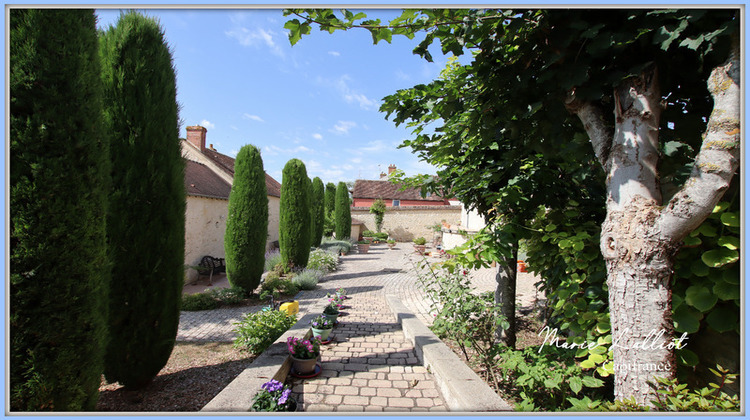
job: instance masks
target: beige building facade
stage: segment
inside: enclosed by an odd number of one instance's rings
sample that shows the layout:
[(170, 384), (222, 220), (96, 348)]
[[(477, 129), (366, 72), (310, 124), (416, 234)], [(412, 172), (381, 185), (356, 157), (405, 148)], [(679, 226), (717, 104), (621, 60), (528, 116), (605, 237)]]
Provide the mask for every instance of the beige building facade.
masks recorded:
[[(206, 128), (199, 126), (189, 126), (187, 130), (187, 138), (181, 142), (183, 156), (186, 160), (185, 186), (187, 192), (185, 246), (185, 266), (197, 266), (205, 255), (225, 259), (224, 240), (228, 210), (228, 201), (234, 176), (234, 159), (215, 150), (212, 144), (206, 145)], [(268, 197), (268, 234), (266, 248), (272, 248), (279, 238), (280, 184), (266, 173), (266, 186)], [(193, 283), (199, 276), (195, 269), (187, 268), (185, 278), (186, 283)]]

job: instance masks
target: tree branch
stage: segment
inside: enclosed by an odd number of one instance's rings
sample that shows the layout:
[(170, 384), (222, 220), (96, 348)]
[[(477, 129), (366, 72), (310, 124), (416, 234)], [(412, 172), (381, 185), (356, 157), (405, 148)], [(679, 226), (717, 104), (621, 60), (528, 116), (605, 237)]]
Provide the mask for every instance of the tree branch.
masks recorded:
[(740, 51), (737, 43), (725, 64), (713, 70), (708, 81), (708, 89), (714, 100), (714, 108), (709, 119), (701, 148), (696, 158), (691, 175), (680, 190), (662, 211), (656, 225), (663, 236), (674, 243), (680, 241), (690, 232), (698, 227), (712, 211), (727, 189), (739, 165), (740, 153)]
[(612, 128), (605, 123), (606, 119), (601, 108), (588, 101), (583, 101), (577, 98), (575, 94), (575, 87), (569, 92), (565, 101), (565, 105), (568, 111), (578, 116), (584, 126), (594, 150), (595, 154), (605, 173), (609, 173), (610, 161), (610, 153), (614, 134)]

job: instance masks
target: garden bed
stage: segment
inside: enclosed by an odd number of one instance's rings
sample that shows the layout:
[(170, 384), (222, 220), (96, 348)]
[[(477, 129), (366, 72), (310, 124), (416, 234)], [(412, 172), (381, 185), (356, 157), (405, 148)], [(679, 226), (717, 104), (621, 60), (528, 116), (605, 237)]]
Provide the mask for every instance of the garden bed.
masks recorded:
[(103, 377), (100, 389), (100, 397), (95, 410), (99, 411), (136, 412), (197, 412), (228, 385), (234, 378), (251, 364), (255, 356), (234, 348), (231, 343), (197, 343), (177, 342), (170, 358), (166, 365), (149, 385), (139, 391), (126, 391), (119, 383), (107, 384)]

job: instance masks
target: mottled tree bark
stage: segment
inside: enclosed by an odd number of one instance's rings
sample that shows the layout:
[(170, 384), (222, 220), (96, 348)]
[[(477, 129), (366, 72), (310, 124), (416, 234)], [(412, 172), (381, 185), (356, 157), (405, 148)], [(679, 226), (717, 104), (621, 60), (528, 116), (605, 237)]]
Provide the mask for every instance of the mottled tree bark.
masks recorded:
[(690, 178), (665, 206), (661, 197), (658, 170), (658, 127), (661, 108), (657, 69), (653, 66), (638, 77), (627, 80), (615, 90), (614, 132), (608, 130), (600, 110), (593, 104), (576, 100), (573, 90), (566, 101), (567, 108), (579, 117), (584, 125), (598, 159), (607, 173), (607, 216), (602, 226), (600, 249), (607, 264), (610, 313), (613, 338), (612, 348), (615, 366), (615, 399), (634, 398), (638, 403), (649, 404), (654, 395), (648, 384), (656, 376), (673, 378), (675, 371), (675, 346), (680, 344), (675, 336), (671, 316), (671, 280), (674, 258), (684, 237), (703, 222), (723, 195), (739, 165), (739, 119), (740, 113), (739, 74), (739, 52), (737, 48), (725, 65), (714, 69), (708, 82), (708, 88), (714, 99), (714, 109), (709, 120), (703, 143)]
[(516, 324), (515, 320), (516, 306), (516, 291), (517, 269), (518, 244), (517, 240), (513, 247), (511, 258), (504, 258), (503, 261), (498, 262), (498, 270), (496, 274), (496, 280), (497, 284), (495, 292), (495, 302), (501, 306), (501, 312), (508, 322), (508, 329), (496, 328), (496, 341), (501, 342), (513, 349), (516, 343)]

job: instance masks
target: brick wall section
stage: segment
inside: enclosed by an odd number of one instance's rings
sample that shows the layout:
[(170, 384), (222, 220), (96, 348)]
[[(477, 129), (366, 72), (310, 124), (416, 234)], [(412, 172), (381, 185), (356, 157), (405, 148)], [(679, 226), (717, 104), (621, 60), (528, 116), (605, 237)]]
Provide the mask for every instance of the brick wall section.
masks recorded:
[[(461, 206), (402, 206), (400, 207), (388, 207), (385, 214), (382, 231), (388, 233), (393, 238), (400, 242), (409, 242), (418, 237), (424, 237), (431, 242), (434, 233), (430, 227), (443, 221), (453, 225), (458, 225), (461, 219)], [(366, 223), (363, 230), (376, 231), (374, 215), (369, 212), (369, 207), (352, 207), (351, 216)]]

